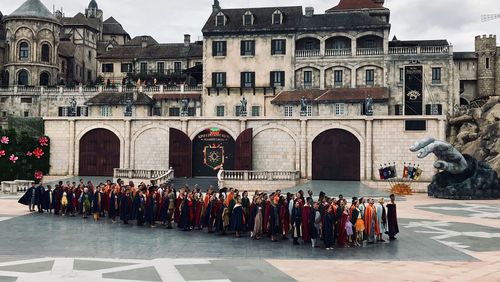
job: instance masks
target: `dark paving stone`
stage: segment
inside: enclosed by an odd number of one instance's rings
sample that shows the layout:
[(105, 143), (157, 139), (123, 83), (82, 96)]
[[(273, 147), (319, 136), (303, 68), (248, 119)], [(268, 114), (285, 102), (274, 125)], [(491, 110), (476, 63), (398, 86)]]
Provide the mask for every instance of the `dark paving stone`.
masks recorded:
[(17, 277), (4, 276), (0, 276), (0, 282), (12, 282), (17, 280)]
[[(401, 220), (400, 233), (397, 241), (385, 244), (376, 244), (361, 248), (336, 249), (333, 253), (320, 249), (312, 249), (310, 245), (293, 246), (291, 240), (272, 243), (268, 237), (261, 240), (251, 240), (248, 236), (236, 239), (234, 235), (222, 236), (199, 231), (185, 232), (173, 229), (139, 227), (134, 225), (113, 224), (107, 219), (95, 223), (90, 219), (85, 220), (79, 217), (65, 217), (35, 213), (0, 222), (0, 238), (16, 237), (24, 239), (22, 248), (8, 240), (0, 240), (0, 248), (3, 256), (67, 257), (116, 258), (128, 259), (177, 258), (263, 259), (356, 259), (365, 260), (367, 256), (373, 260), (389, 260), (387, 259), (421, 261), (436, 260), (453, 261), (470, 261), (475, 259), (430, 238), (435, 235), (417, 233), (415, 229), (402, 227), (410, 220)], [(98, 239), (92, 234), (100, 234)], [(131, 240), (123, 238), (136, 238)]]
[(76, 259), (74, 260), (73, 269), (76, 270), (92, 271), (112, 268), (125, 266), (134, 265), (134, 263), (126, 263), (112, 262), (102, 261), (84, 260)]
[(186, 281), (201, 280), (229, 279), (230, 281), (237, 282), (254, 282), (257, 278), (261, 282), (271, 281), (276, 282), (295, 281), (295, 280), (268, 263), (262, 260), (211, 260), (209, 264), (187, 265), (177, 265), (176, 267)]
[(437, 205), (425, 205), (415, 206), (415, 208), (444, 215), (454, 216), (469, 217), (496, 218), (500, 219), (500, 205), (496, 205), (497, 201), (492, 201), (492, 204), (488, 204), (456, 203), (448, 203)]
[(103, 278), (114, 279), (135, 280), (142, 281), (156, 281), (161, 282), (162, 280), (160, 276), (156, 270), (153, 266), (149, 267), (135, 269), (122, 271), (109, 273), (106, 273), (102, 275)]
[[(360, 182), (350, 181), (325, 181), (313, 180), (289, 189), (283, 189), (283, 193), (290, 192), (294, 193), (302, 189), (307, 197), (307, 191), (309, 190), (313, 191), (314, 195), (316, 198), (321, 191), (325, 192), (327, 196), (334, 197), (338, 197), (341, 193), (346, 199), (350, 199), (353, 197), (358, 197), (358, 198), (362, 196), (366, 198), (372, 197), (377, 198), (383, 197), (388, 198), (391, 193), (378, 189), (372, 188)], [(397, 200), (404, 200), (404, 197), (397, 197)]]
[(41, 255), (40, 257), (26, 256), (10, 256), (0, 255), (0, 263), (6, 262), (10, 262), (23, 260), (32, 259), (41, 258)]
[(5, 271), (17, 272), (30, 273), (35, 273), (40, 272), (49, 271), (53, 268), (54, 260), (49, 260), (51, 261), (46, 261), (31, 263), (19, 264), (6, 266), (2, 266), (1, 265), (0, 270)]

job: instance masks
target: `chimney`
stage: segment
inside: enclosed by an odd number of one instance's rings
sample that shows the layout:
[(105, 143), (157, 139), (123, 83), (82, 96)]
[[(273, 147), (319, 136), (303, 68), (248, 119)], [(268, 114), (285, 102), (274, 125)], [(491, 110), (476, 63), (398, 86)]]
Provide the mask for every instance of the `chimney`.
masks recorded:
[(213, 13), (218, 13), (221, 9), (220, 5), (218, 0), (214, 0), (214, 4), (212, 5)]
[(184, 44), (186, 47), (190, 45), (190, 34), (184, 34)]
[(312, 17), (314, 14), (314, 8), (312, 7), (305, 7), (305, 16), (308, 17)]
[(133, 100), (131, 101), (136, 102), (138, 99), (138, 91), (136, 88), (133, 92), (133, 97), (132, 95)]
[(142, 40), (141, 44), (142, 48), (144, 48), (148, 46), (148, 44), (147, 40), (148, 40), (147, 36), (142, 36)]
[(381, 6), (383, 6), (385, 1), (383, 0), (373, 0), (373, 2), (380, 5)]

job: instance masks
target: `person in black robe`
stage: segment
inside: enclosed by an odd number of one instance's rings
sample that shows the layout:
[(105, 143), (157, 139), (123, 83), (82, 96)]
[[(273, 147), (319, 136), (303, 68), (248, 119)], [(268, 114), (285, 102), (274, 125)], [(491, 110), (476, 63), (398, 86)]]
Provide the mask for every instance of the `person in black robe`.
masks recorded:
[(35, 205), (37, 206), (37, 210), (39, 213), (43, 213), (42, 203), (43, 199), (43, 194), (44, 196), (45, 189), (42, 183), (40, 183), (35, 189)]
[(18, 203), (29, 206), (29, 210), (30, 212), (34, 211), (35, 202), (36, 196), (35, 198), (36, 187), (34, 183), (32, 183), (32, 185), (18, 201)]
[(387, 217), (388, 229), (387, 234), (389, 235), (389, 239), (391, 240), (395, 240), (396, 239), (395, 235), (399, 233), (398, 223), (397, 218), (396, 206), (395, 202), (395, 198), (394, 194), (390, 194), (390, 201), (391, 202), (386, 205), (387, 209)]
[(122, 220), (124, 224), (128, 224), (129, 216), (130, 218), (131, 207), (132, 201), (130, 197), (130, 191), (127, 189), (121, 199), (120, 206), (120, 220)]
[(42, 207), (43, 209), (50, 213), (52, 212), (52, 189), (51, 185), (48, 185), (47, 187), (48, 189), (44, 192), (43, 196)]
[(137, 204), (137, 225), (139, 226), (143, 226), (144, 224), (144, 216), (146, 199), (141, 189), (137, 194), (136, 198)]
[[(140, 201), (140, 191), (138, 191), (135, 193), (135, 197), (133, 197), (132, 202), (131, 210), (129, 219), (132, 220), (137, 220), (138, 218), (139, 207)], [(142, 197), (142, 193), (141, 191), (141, 195)]]
[(236, 196), (236, 203), (232, 210), (232, 213), (230, 219), (230, 230), (235, 231), (235, 235), (236, 237), (240, 237), (240, 232), (244, 231), (245, 226), (244, 210), (242, 205), (242, 201), (240, 196)]
[(168, 191), (165, 191), (163, 194), (161, 202), (160, 211), (159, 210), (160, 215), (160, 219), (165, 227), (167, 226), (168, 216), (168, 208), (169, 204)]
[(299, 245), (298, 238), (301, 237), (301, 233), (302, 215), (302, 210), (300, 207), (300, 202), (296, 201), (292, 210), (292, 214), (291, 219), (293, 227), (293, 236), (292, 234), (293, 240), (293, 244), (295, 245)]
[(119, 204), (118, 196), (115, 191), (115, 189), (112, 189), (110, 193), (110, 199), (108, 215), (111, 219), (113, 223), (114, 222), (116, 221), (116, 217), (118, 213), (118, 206), (119, 208), (118, 202)]
[(334, 215), (332, 206), (330, 205), (325, 215), (324, 222), (323, 230), (324, 234), (324, 242), (326, 250), (331, 250), (334, 243), (334, 231), (335, 215)]
[[(52, 193), (52, 202), (54, 210), (54, 214), (58, 216), (61, 209), (61, 202), (62, 194), (63, 192), (61, 187), (60, 184), (56, 184), (58, 185), (55, 185), (55, 188)], [(61, 180), (60, 183), (62, 183)]]
[(279, 211), (279, 207), (278, 203), (275, 202), (274, 199), (271, 199), (271, 203), (270, 218), (269, 222), (271, 239), (273, 242), (277, 242), (277, 237), (280, 233), (280, 222)]
[(154, 188), (150, 187), (149, 191), (149, 195), (147, 197), (145, 209), (145, 222), (149, 224), (150, 227), (155, 227), (155, 197)]
[(74, 206), (75, 201), (73, 200), (75, 196), (75, 195), (71, 186), (68, 188), (67, 195), (68, 204), (67, 209), (67, 213), (69, 213), (73, 218), (75, 215), (75, 204)]
[(182, 229), (184, 231), (188, 231), (192, 230), (190, 229), (189, 210), (189, 202), (187, 198), (185, 196), (181, 204), (180, 218), (179, 219), (178, 228)]
[(100, 217), (100, 213), (102, 205), (102, 195), (101, 188), (100, 186), (94, 194), (93, 193), (92, 208), (92, 212), (94, 216), (94, 221), (98, 221)]

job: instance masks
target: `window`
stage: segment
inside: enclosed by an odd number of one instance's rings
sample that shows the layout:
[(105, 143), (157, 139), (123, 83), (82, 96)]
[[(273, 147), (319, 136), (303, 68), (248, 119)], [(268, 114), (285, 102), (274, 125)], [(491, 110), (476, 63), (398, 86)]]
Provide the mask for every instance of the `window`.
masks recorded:
[(0, 103), (6, 103), (8, 99), (8, 97), (0, 97)]
[(25, 86), (27, 86), (29, 84), (29, 80), (28, 73), (26, 70), (20, 70), (18, 74), (18, 85)]
[(372, 69), (368, 69), (370, 70), (366, 70), (366, 75), (365, 79), (367, 87), (368, 86), (373, 86), (374, 84), (374, 70)]
[(404, 70), (405, 69), (401, 68), (399, 70), (399, 83), (403, 83), (404, 81)]
[(395, 115), (403, 115), (403, 106), (402, 104), (399, 104), (395, 105)]
[(212, 87), (219, 88), (225, 87), (226, 85), (226, 73), (224, 72), (215, 72), (217, 73), (212, 73)]
[(334, 73), (334, 86), (337, 87), (341, 87), (343, 84), (343, 71), (341, 70), (335, 70)]
[[(114, 69), (114, 65), (112, 64), (102, 64), (102, 72), (105, 73), (110, 73), (114, 72), (113, 67)], [(77, 71), (78, 73), (78, 70)]]
[(257, 117), (255, 116), (260, 116), (260, 106), (252, 106), (251, 111), (252, 116)]
[(169, 116), (171, 116), (175, 117), (180, 116), (180, 108), (178, 107), (170, 107), (169, 110)]
[(274, 12), (272, 16), (272, 22), (274, 25), (278, 25), (282, 23), (282, 15), (280, 11), (278, 10)]
[(49, 62), (50, 60), (50, 46), (47, 44), (43, 44), (41, 48), (41, 61), (44, 62)]
[(3, 117), (7, 117), (7, 112), (6, 111), (2, 111), (1, 116)]
[(213, 41), (213, 50), (212, 55), (215, 56), (226, 56), (226, 41)]
[(24, 115), (22, 116), (26, 117), (29, 117), (29, 111), (24, 111)]
[(111, 107), (106, 105), (104, 106), (100, 106), (100, 115), (104, 117), (110, 116), (111, 114)]
[(141, 62), (140, 65), (140, 72), (143, 73), (147, 73), (148, 66), (147, 62)]
[(199, 66), (202, 65), (202, 62), (195, 62), (195, 66)]
[(426, 115), (441, 115), (442, 113), (442, 105), (440, 104), (427, 104), (426, 106), (425, 104), (426, 111)]
[(121, 66), (121, 72), (124, 73), (131, 73), (132, 71), (132, 64), (128, 63), (122, 63)]
[(19, 59), (22, 60), (28, 60), (29, 56), (29, 46), (27, 42), (22, 42), (19, 46)]
[(63, 61), (61, 63), (61, 70), (64, 74), (66, 71), (66, 63), (67, 62)]
[(274, 72), (270, 72), (270, 86), (273, 87), (284, 87), (285, 85), (285, 72), (283, 71), (272, 71)]
[(253, 40), (242, 40), (241, 43), (241, 56), (251, 56), (255, 55), (255, 41)]
[(292, 117), (293, 115), (293, 106), (284, 106), (284, 113), (285, 117)]
[(216, 19), (216, 26), (224, 26), (225, 24), (225, 17), (223, 13), (221, 12), (217, 14)]
[(239, 105), (235, 106), (235, 116), (241, 116), (241, 107), (242, 106)]
[(225, 114), (225, 107), (223, 106), (217, 106), (216, 109), (216, 116), (221, 117), (223, 117)]
[(196, 114), (196, 109), (193, 107), (188, 107), (188, 116), (195, 116)]
[(308, 117), (312, 116), (312, 107), (311, 105), (307, 105), (306, 108), (306, 116), (310, 116)]
[(274, 39), (276, 40), (271, 40), (271, 54), (274, 55), (285, 55), (286, 53), (286, 40), (284, 39)]
[(311, 87), (312, 85), (312, 71), (304, 71), (304, 87)]
[(91, 60), (92, 58), (92, 52), (90, 51), (88, 51), (88, 60)]
[(25, 103), (30, 104), (32, 103), (32, 98), (30, 97), (21, 97), (21, 103)]
[(174, 62), (174, 69), (175, 73), (180, 73), (182, 69), (182, 63), (180, 62)]
[(441, 82), (441, 68), (432, 68), (432, 84), (440, 84)]
[(335, 115), (338, 116), (344, 116), (346, 113), (346, 104), (342, 103), (337, 103), (339, 104), (335, 104)]
[(488, 57), (486, 58), (485, 59), (485, 65), (486, 69), (489, 69), (490, 67), (490, 58)]
[(364, 48), (375, 48), (375, 41), (371, 39), (367, 39), (369, 40), (365, 40), (364, 43)]
[(164, 73), (165, 67), (165, 66), (164, 62), (157, 62), (157, 73)]
[(250, 88), (255, 87), (255, 72), (241, 72), (241, 86), (239, 87), (246, 88)]
[(253, 16), (251, 12), (248, 11), (244, 14), (243, 19), (243, 25), (252, 25), (253, 23)]

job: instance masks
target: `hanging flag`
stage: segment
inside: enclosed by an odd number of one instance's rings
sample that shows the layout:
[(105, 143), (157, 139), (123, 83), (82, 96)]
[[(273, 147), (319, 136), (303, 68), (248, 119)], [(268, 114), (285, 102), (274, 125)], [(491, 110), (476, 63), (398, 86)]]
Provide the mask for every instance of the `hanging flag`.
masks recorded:
[(423, 172), (422, 169), (420, 169), (417, 165), (417, 169), (416, 167), (413, 177), (413, 178), (416, 182), (421, 176)]
[(384, 170), (382, 166), (382, 164), (380, 164), (380, 167), (378, 171), (379, 171), (379, 176), (380, 180), (385, 180), (384, 175)]
[(391, 178), (397, 178), (397, 175), (396, 166), (394, 162), (392, 166), (390, 166), (391, 176)]
[(383, 173), (384, 177), (384, 181), (385, 180), (390, 178), (390, 171), (388, 167), (387, 168), (386, 164), (384, 164)]
[(411, 163), (408, 168), (408, 177), (409, 179), (413, 179), (414, 173), (414, 164), (412, 167)]
[(407, 167), (406, 163), (404, 163), (403, 178), (408, 178), (408, 165)]

